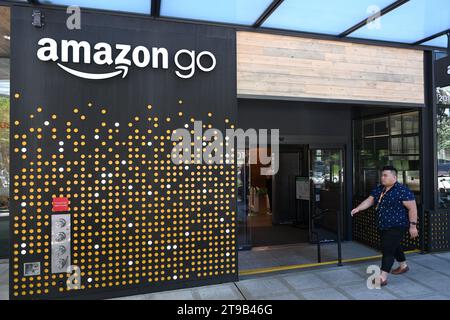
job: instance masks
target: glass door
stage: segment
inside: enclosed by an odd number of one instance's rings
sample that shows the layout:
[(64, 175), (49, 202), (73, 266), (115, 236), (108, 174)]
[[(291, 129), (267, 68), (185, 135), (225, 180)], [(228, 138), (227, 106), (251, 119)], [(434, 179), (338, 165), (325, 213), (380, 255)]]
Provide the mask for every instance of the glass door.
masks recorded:
[(237, 152), (237, 206), (238, 248), (240, 250), (244, 250), (251, 249), (251, 238), (250, 229), (248, 224), (249, 190), (248, 188), (249, 184), (249, 178), (250, 172), (248, 162), (248, 149), (239, 149)]
[(310, 150), (310, 168), (311, 190), (310, 231), (310, 237), (315, 243), (317, 240), (317, 234), (320, 238), (322, 243), (327, 242), (337, 242), (342, 236), (344, 200), (344, 168), (343, 149), (328, 149), (314, 148)]

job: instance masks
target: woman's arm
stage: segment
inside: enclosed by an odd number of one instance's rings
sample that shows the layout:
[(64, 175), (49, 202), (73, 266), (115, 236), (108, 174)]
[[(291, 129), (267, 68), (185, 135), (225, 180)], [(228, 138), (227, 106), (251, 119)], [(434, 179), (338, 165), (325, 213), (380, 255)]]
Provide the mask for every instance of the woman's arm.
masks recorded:
[(371, 196), (368, 197), (368, 198), (364, 200), (364, 201), (351, 211), (351, 215), (353, 216), (357, 213), (361, 211), (363, 211), (373, 206), (374, 202), (374, 198)]
[(403, 205), (408, 209), (409, 221), (416, 224), (410, 224), (409, 231), (412, 238), (414, 238), (418, 237), (417, 222), (418, 221), (417, 208), (416, 201), (414, 200), (410, 200), (412, 201), (403, 201)]

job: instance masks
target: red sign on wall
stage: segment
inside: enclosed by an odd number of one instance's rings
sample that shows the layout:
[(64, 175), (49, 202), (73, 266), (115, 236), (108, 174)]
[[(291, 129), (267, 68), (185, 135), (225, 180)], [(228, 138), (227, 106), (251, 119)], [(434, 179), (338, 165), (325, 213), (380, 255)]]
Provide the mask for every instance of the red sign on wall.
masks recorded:
[(60, 212), (69, 211), (69, 202), (68, 198), (64, 197), (56, 197), (58, 198), (53, 198), (52, 203), (52, 211), (55, 212)]

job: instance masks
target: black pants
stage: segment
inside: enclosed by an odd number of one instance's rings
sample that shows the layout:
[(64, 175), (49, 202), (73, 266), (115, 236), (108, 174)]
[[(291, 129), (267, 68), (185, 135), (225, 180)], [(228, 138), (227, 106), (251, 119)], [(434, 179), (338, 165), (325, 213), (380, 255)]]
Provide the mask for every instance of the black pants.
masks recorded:
[(394, 262), (394, 259), (400, 262), (404, 262), (406, 259), (400, 243), (404, 236), (407, 228), (390, 228), (392, 229), (381, 230), (380, 233), (381, 239), (382, 259), (382, 263), (381, 270), (389, 273), (390, 272)]

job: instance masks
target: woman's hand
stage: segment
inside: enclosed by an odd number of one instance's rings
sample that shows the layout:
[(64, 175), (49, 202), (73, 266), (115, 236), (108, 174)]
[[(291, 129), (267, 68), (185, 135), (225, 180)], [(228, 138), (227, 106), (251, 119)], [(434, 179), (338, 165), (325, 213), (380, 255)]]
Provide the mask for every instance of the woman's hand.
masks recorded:
[(351, 215), (352, 217), (359, 212), (360, 212), (359, 208), (355, 208), (351, 211)]
[(412, 239), (417, 238), (418, 236), (418, 231), (416, 226), (412, 225), (411, 225), (409, 229), (409, 232)]

